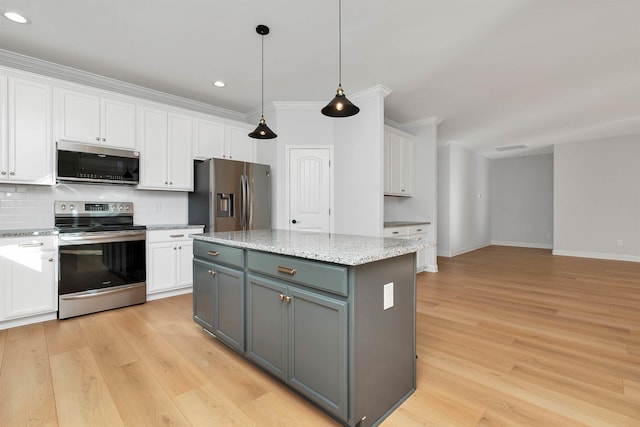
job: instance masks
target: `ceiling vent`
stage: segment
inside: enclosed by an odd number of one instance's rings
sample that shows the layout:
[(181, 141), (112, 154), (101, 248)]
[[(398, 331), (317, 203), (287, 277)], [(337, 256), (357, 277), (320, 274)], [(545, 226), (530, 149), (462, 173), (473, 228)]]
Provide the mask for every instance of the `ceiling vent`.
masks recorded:
[(521, 149), (527, 148), (527, 146), (525, 145), (515, 145), (511, 146), (507, 146), (499, 147), (495, 148), (496, 151), (505, 151)]

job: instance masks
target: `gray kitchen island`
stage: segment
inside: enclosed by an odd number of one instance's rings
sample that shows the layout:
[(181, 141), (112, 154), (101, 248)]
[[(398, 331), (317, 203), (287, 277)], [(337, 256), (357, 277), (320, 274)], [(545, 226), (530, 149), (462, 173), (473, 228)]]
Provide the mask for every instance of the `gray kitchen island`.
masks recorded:
[(210, 334), (284, 382), (344, 425), (358, 427), (377, 425), (416, 390), (415, 306), (416, 284), (415, 252), (424, 248), (424, 241), (321, 233), (295, 232), (280, 230), (254, 230), (194, 234), (194, 271), (193, 298), (194, 320)]

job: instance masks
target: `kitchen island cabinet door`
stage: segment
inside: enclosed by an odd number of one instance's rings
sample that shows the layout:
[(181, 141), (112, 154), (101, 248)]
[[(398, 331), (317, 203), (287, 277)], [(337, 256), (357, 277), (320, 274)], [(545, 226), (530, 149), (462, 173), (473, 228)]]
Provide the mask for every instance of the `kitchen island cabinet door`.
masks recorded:
[(214, 334), (220, 339), (239, 351), (243, 353), (245, 348), (244, 341), (244, 271), (217, 265), (215, 271), (214, 326)]
[(194, 321), (209, 331), (214, 331), (215, 282), (213, 272), (216, 270), (214, 265), (194, 258), (193, 263), (193, 299)]
[(247, 281), (247, 351), (246, 356), (257, 364), (286, 382), (287, 347), (286, 330), (286, 303), (284, 299), (286, 294), (286, 287), (272, 280), (249, 274)]
[(288, 304), (288, 332), (289, 346), (288, 379), (290, 385), (330, 412), (342, 419), (346, 419), (348, 415), (347, 394), (347, 302), (291, 286), (288, 290), (290, 300)]

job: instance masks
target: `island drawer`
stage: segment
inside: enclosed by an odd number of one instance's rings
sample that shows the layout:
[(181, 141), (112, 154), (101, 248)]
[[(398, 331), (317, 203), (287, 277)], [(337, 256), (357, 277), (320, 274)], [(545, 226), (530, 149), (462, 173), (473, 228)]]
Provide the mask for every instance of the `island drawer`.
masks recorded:
[(239, 267), (240, 268), (244, 268), (244, 250), (239, 248), (235, 248), (199, 240), (194, 240), (193, 253), (195, 257), (215, 263), (221, 263)]
[(146, 235), (146, 239), (147, 243), (163, 242), (183, 240), (188, 240), (192, 239), (188, 236), (191, 234), (201, 233), (203, 229), (177, 229), (155, 230), (147, 230)]
[(340, 266), (267, 253), (254, 251), (248, 251), (247, 260), (247, 265), (249, 270), (284, 280), (336, 294), (344, 296), (348, 296), (348, 275), (347, 268)]

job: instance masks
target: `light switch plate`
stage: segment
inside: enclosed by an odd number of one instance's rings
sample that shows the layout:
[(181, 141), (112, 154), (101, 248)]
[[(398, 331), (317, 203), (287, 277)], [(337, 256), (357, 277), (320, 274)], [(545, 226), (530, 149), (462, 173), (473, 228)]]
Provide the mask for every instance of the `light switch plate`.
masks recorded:
[(384, 294), (383, 303), (383, 310), (386, 310), (393, 307), (394, 305), (394, 284), (392, 281), (391, 283), (385, 284), (383, 290)]

